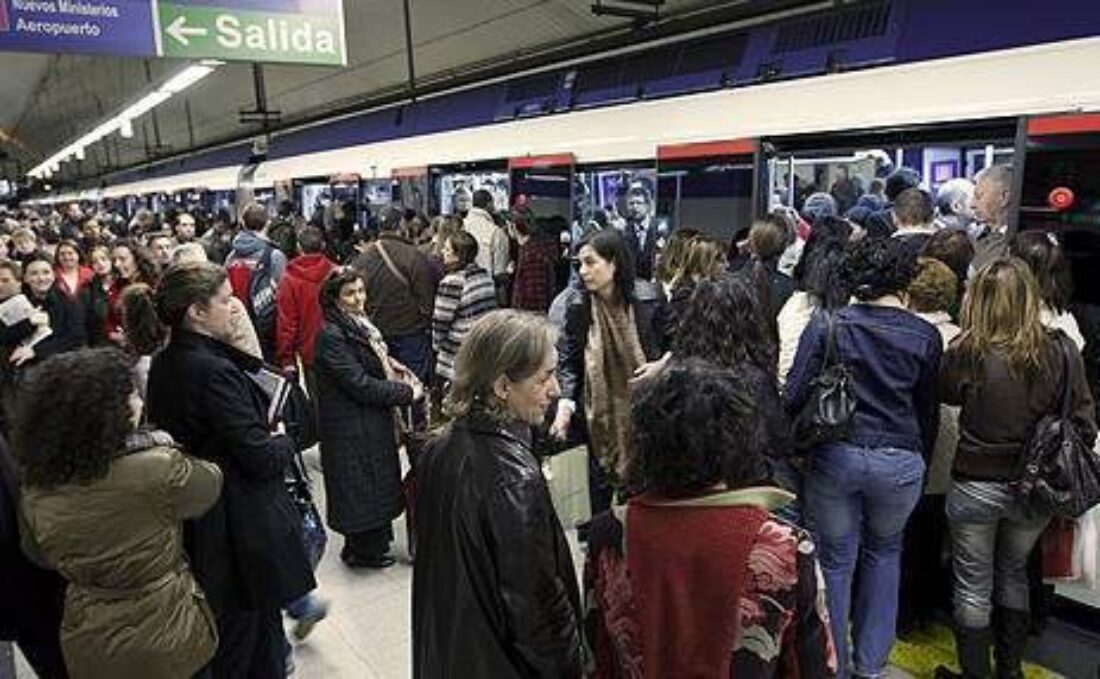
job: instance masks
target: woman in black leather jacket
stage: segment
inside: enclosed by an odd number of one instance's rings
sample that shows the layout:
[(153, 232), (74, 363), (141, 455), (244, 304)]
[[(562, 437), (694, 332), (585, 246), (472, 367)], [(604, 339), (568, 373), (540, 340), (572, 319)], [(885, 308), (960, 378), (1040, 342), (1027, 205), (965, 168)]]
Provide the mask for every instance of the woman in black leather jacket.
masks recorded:
[(457, 419), (424, 451), (417, 469), (417, 550), (413, 582), (413, 676), (481, 678), (536, 677), (581, 677), (580, 599), (571, 554), (530, 441), (531, 426), (540, 424), (549, 405), (559, 394), (552, 326), (538, 316), (509, 310), (490, 312), (475, 325), (460, 348), (447, 409)]
[(634, 266), (625, 239), (613, 228), (593, 233), (580, 245), (578, 256), (584, 290), (574, 290), (566, 306), (564, 328), (558, 342), (558, 375), (561, 385), (561, 396), (550, 434), (561, 441), (570, 438), (571, 429), (589, 444), (589, 492), (593, 515), (610, 508), (614, 488), (625, 488), (630, 460), (629, 407), (629, 381), (646, 370), (650, 364), (661, 359), (673, 340), (674, 322), (660, 284), (636, 279)]

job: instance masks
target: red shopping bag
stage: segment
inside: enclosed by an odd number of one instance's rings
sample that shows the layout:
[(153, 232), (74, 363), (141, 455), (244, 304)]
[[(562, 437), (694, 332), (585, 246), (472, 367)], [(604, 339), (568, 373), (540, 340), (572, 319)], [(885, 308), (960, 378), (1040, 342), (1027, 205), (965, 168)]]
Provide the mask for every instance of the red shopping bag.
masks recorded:
[(1041, 538), (1043, 579), (1070, 580), (1080, 577), (1080, 564), (1075, 562), (1075, 540), (1078, 523), (1074, 520), (1055, 516), (1047, 527)]

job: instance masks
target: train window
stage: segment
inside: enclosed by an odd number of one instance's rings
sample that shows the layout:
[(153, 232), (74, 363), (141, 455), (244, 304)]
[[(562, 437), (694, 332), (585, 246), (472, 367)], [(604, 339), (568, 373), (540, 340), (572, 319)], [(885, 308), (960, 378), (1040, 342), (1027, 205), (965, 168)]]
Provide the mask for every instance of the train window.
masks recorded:
[(657, 171), (650, 160), (644, 164), (630, 163), (617, 166), (583, 168), (577, 170), (574, 178), (572, 243), (577, 244), (591, 231), (609, 227), (624, 229), (630, 225), (656, 235), (659, 240), (670, 232), (669, 216), (659, 211), (660, 206), (656, 200)]
[(738, 237), (751, 226), (753, 187), (753, 159), (750, 154), (740, 157), (702, 158), (674, 161), (661, 161), (658, 178), (658, 214), (667, 215), (672, 228), (691, 228), (728, 242)]
[[(801, 210), (809, 195), (821, 192), (830, 194), (836, 202), (839, 213), (843, 215), (859, 205), (873, 209), (886, 203), (885, 180), (895, 170), (902, 167), (912, 170), (920, 177), (920, 186), (934, 194), (947, 181), (959, 178), (973, 179), (980, 170), (992, 164), (1010, 163), (1015, 150), (1007, 144), (965, 144), (935, 143), (930, 145), (861, 149), (851, 151), (805, 152), (772, 156), (768, 161), (768, 209), (786, 205)], [(874, 199), (860, 201), (867, 194), (876, 194)]]

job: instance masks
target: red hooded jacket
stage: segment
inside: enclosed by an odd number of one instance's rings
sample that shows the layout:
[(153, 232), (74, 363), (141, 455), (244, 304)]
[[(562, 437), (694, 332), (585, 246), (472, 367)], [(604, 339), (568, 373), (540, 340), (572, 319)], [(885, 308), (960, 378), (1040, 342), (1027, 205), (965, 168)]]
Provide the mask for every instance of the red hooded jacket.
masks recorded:
[(322, 283), (336, 265), (321, 253), (301, 255), (289, 262), (284, 276), (278, 286), (276, 298), (277, 311), (276, 328), (276, 357), (280, 367), (296, 366), (296, 355), (301, 355), (303, 363), (307, 367), (312, 365), (315, 340), (323, 325), (324, 320), (319, 300), (319, 293)]

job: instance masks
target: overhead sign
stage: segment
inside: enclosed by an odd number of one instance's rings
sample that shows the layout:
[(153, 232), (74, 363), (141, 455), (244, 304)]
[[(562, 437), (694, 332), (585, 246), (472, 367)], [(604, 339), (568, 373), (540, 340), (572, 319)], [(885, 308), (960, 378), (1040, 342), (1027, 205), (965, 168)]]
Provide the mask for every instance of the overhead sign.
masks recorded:
[(157, 56), (333, 65), (346, 65), (346, 47), (342, 0), (0, 0), (0, 51), (107, 54), (130, 56)]

